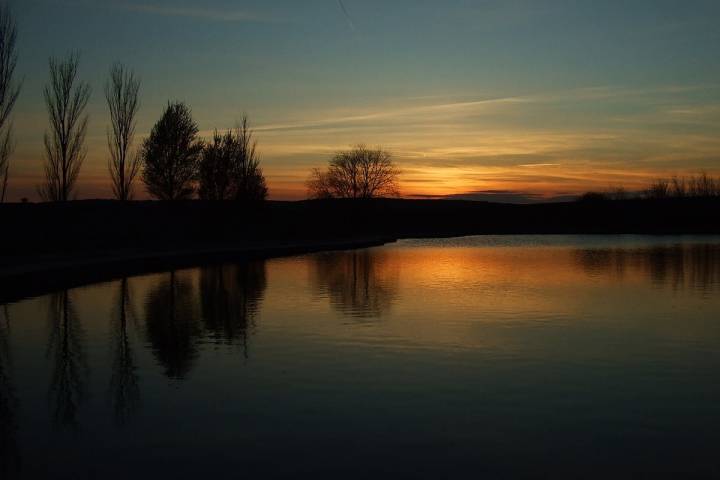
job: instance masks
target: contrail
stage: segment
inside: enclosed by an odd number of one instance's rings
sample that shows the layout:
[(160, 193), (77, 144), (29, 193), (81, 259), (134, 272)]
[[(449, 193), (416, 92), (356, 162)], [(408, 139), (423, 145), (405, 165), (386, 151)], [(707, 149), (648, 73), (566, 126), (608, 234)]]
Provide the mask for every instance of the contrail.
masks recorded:
[(351, 17), (342, 0), (338, 0), (338, 3), (346, 19), (351, 30), (355, 31), (355, 26), (353, 21)]

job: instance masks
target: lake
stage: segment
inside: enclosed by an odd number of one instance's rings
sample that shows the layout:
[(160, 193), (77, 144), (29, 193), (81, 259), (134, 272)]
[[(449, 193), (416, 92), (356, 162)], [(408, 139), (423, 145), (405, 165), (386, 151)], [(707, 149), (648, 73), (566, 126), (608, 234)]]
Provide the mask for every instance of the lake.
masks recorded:
[(597, 478), (718, 477), (720, 468), (720, 237), (568, 236), (497, 236), (431, 240), (405, 240), (382, 247), (205, 267), (126, 278), (23, 300), (0, 308), (0, 478), (267, 478), (271, 477), (516, 478), (558, 477)]

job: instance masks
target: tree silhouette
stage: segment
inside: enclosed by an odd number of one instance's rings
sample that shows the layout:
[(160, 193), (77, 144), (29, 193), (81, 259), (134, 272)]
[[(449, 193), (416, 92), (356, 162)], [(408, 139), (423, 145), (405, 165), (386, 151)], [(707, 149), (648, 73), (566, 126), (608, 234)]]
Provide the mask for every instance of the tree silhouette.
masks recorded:
[(644, 192), (645, 198), (652, 199), (685, 198), (703, 198), (716, 197), (720, 196), (720, 178), (716, 178), (709, 176), (705, 171), (699, 174), (686, 177), (681, 177), (675, 176), (669, 179), (662, 178), (654, 180)]
[(140, 166), (140, 156), (131, 151), (133, 142), (136, 124), (136, 117), (139, 106), (139, 97), (140, 81), (135, 77), (134, 72), (127, 70), (122, 64), (117, 64), (110, 69), (110, 77), (105, 86), (105, 95), (110, 114), (111, 126), (107, 133), (107, 138), (110, 155), (108, 166), (111, 178), (113, 193), (118, 200), (124, 201), (131, 200), (133, 193), (133, 183)]
[(75, 186), (86, 152), (84, 145), (88, 122), (88, 117), (83, 114), (90, 97), (91, 89), (87, 83), (77, 81), (79, 58), (76, 54), (71, 54), (61, 61), (51, 58), (49, 62), (51, 80), (44, 90), (44, 97), (50, 120), (50, 133), (46, 133), (44, 139), (46, 160), (45, 167), (45, 182), (37, 189), (44, 201), (68, 201), (73, 195)]
[(198, 170), (199, 184), (198, 194), (200, 198), (206, 200), (228, 200), (234, 197), (234, 188), (233, 175), (236, 146), (235, 136), (231, 130), (222, 136), (216, 129), (213, 135), (213, 141), (205, 145)]
[(11, 124), (9, 118), (20, 92), (20, 86), (15, 83), (14, 76), (17, 60), (16, 48), (17, 36), (16, 22), (12, 13), (7, 5), (3, 4), (0, 7), (0, 203), (5, 202), (9, 173), (9, 161), (14, 148)]
[(394, 164), (390, 153), (380, 148), (369, 149), (361, 144), (350, 150), (338, 152), (331, 160), (329, 167), (325, 172), (314, 168), (307, 183), (310, 198), (371, 198), (389, 196), (397, 196), (399, 193), (397, 181), (400, 172)]
[(145, 141), (142, 148), (142, 158), (144, 165), (142, 177), (148, 191), (151, 195), (161, 200), (178, 200), (190, 198), (194, 192), (194, 183), (197, 173), (198, 162), (204, 146), (197, 139), (198, 128), (192, 118), (191, 112), (185, 104), (177, 102), (168, 104), (161, 119), (154, 126), (149, 137)]
[(256, 149), (257, 143), (253, 137), (253, 132), (250, 130), (247, 117), (244, 116), (240, 127), (236, 128), (236, 137), (239, 148), (237, 157), (236, 158), (234, 175), (236, 186), (235, 198), (238, 200), (259, 201), (265, 200), (267, 196), (267, 189), (262, 170), (259, 166), (259, 160)]
[(266, 184), (256, 151), (256, 143), (249, 127), (247, 117), (243, 117), (241, 125), (221, 135), (215, 130), (212, 143), (206, 144), (199, 167), (199, 197), (206, 200), (231, 200), (260, 201), (265, 200), (267, 193)]

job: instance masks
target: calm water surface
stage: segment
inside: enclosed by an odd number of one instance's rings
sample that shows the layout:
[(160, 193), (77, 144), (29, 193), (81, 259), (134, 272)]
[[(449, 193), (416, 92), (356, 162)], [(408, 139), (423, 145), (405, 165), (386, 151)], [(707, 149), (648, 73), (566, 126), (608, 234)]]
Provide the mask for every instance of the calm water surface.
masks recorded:
[(405, 241), (385, 247), (168, 272), (103, 283), (0, 306), (0, 478), (159, 478), (378, 477), (494, 478), (517, 477), (719, 477), (720, 468), (720, 237), (528, 237), (524, 236)]

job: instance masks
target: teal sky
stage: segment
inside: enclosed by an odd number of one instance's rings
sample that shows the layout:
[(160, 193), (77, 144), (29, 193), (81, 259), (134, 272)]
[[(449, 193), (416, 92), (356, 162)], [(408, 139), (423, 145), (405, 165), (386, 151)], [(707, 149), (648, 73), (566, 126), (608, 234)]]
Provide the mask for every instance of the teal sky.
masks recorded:
[(439, 195), (491, 191), (560, 195), (618, 184), (639, 189), (650, 176), (720, 170), (720, 2), (649, 0), (504, 0), (388, 1), (344, 0), (345, 11), (337, 0), (276, 1), (11, 0), (19, 23), (19, 73), (25, 84), (14, 115), (18, 146), (12, 165), (11, 198), (32, 197), (42, 169), (42, 136), (47, 124), (41, 90), (48, 77), (48, 56), (81, 52), (81, 76), (94, 87), (89, 110), (88, 157), (79, 181), (80, 198), (109, 196), (105, 131), (108, 120), (102, 89), (111, 63), (119, 61), (133, 68), (142, 79), (142, 99), (137, 142), (149, 131), (169, 99), (187, 101), (204, 136), (215, 128), (231, 128), (245, 111), (254, 125), (272, 198), (303, 198), (307, 171), (326, 162), (332, 152), (358, 142), (390, 148), (404, 173), (401, 186), (404, 195)]

